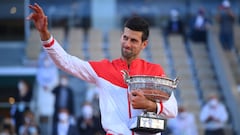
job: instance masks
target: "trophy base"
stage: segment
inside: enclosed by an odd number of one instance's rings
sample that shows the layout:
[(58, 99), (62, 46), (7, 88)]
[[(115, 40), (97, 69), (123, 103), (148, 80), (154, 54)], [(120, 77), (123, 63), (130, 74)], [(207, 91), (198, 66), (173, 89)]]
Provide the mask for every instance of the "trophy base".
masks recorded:
[(162, 132), (163, 130), (156, 129), (150, 128), (144, 128), (139, 127), (131, 129), (133, 131), (137, 133), (143, 133), (154, 134)]
[(161, 119), (161, 118), (157, 116), (151, 117), (153, 116), (144, 115), (142, 115), (132, 119), (132, 122), (130, 128), (131, 130), (137, 133), (143, 133), (154, 134), (164, 131), (166, 126), (166, 121), (165, 119)]

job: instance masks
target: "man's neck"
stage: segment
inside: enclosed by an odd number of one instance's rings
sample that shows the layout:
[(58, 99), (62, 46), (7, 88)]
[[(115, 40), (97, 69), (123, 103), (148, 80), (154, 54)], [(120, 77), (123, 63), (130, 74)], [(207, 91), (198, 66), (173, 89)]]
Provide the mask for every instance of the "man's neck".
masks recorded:
[(128, 68), (129, 68), (132, 62), (133, 61), (139, 58), (137, 57), (128, 59), (123, 57), (120, 58), (125, 61), (126, 61), (126, 62), (128, 66)]

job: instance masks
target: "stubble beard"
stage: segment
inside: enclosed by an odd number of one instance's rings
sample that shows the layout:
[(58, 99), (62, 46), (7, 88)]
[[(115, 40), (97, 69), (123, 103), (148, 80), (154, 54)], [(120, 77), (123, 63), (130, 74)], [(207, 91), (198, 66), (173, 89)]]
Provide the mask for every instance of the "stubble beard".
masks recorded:
[(122, 57), (125, 59), (130, 59), (134, 56), (133, 55), (132, 51), (124, 51), (124, 48), (122, 46), (121, 51)]

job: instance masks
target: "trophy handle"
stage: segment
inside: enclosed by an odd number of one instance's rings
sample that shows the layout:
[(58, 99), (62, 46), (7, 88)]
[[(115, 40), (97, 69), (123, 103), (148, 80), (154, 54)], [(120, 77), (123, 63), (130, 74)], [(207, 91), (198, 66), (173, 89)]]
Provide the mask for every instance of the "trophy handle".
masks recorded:
[(173, 80), (173, 84), (175, 87), (176, 88), (179, 82), (180, 78), (178, 77), (177, 77)]

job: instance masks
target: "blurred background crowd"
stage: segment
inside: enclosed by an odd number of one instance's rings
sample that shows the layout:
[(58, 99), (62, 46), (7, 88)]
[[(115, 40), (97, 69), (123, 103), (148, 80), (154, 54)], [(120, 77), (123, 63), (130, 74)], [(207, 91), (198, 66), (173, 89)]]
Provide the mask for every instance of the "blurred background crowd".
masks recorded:
[(59, 70), (44, 51), (41, 46), (39, 35), (31, 22), (25, 19), (31, 12), (28, 7), (29, 4), (37, 3), (42, 6), (49, 20), (49, 27), (53, 35), (69, 53), (85, 60), (99, 60), (104, 58), (113, 59), (120, 56), (120, 46), (119, 41), (123, 23), (129, 16), (138, 15), (143, 17), (150, 23), (150, 30), (149, 45), (142, 54), (142, 58), (162, 65), (167, 75), (171, 78), (180, 77), (179, 87), (174, 91), (179, 104), (179, 113), (176, 118), (168, 120), (166, 130), (162, 135), (240, 135), (240, 77), (240, 0), (170, 0), (166, 1), (154, 0), (51, 0), (44, 1), (40, 0), (0, 0), (0, 91), (0, 135), (104, 135), (105, 133), (101, 126), (101, 120), (98, 102), (98, 91), (96, 87)]

